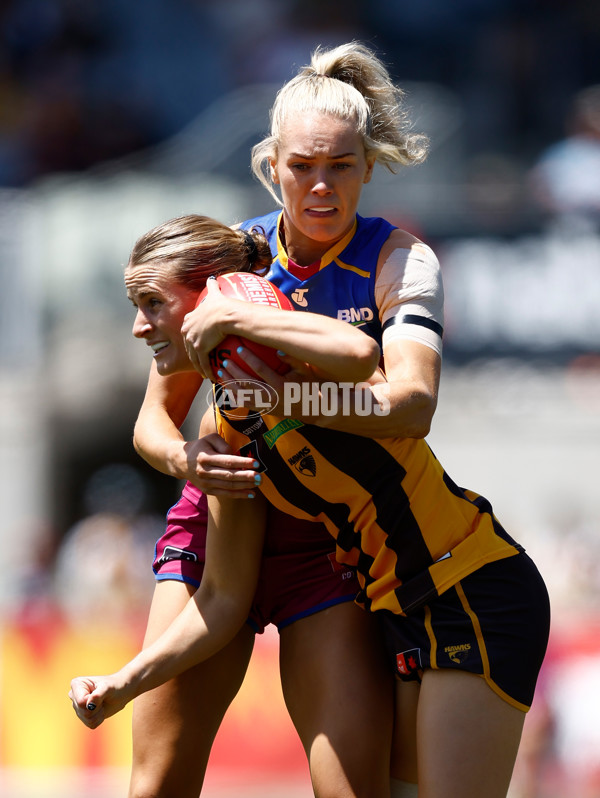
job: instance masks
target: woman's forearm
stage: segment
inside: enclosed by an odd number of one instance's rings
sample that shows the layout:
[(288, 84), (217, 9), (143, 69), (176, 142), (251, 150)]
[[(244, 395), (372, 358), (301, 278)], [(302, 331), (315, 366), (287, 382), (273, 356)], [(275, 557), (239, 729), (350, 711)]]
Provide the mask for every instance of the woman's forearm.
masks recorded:
[(302, 362), (307, 362), (317, 369), (330, 375), (334, 379), (358, 382), (369, 378), (377, 366), (381, 353), (377, 343), (361, 331), (342, 321), (318, 314), (286, 311), (222, 297), (215, 298), (214, 291), (210, 302), (206, 301), (198, 308), (187, 316), (182, 329), (186, 340), (191, 361), (202, 373), (211, 373), (208, 364), (208, 352), (227, 336), (234, 335), (280, 350)]
[(237, 597), (203, 591), (201, 587), (161, 636), (151, 645), (143, 650), (117, 673), (116, 677), (122, 681), (125, 691), (131, 698), (156, 687), (214, 655), (232, 639), (246, 620), (249, 608), (249, 602), (242, 601)]
[(200, 375), (190, 372), (166, 378), (159, 376), (153, 364), (149, 377), (146, 393), (135, 424), (133, 436), (134, 447), (139, 455), (152, 466), (163, 473), (179, 478), (185, 478), (187, 473), (187, 461), (185, 449), (185, 440), (179, 429), (186, 417), (202, 381)]

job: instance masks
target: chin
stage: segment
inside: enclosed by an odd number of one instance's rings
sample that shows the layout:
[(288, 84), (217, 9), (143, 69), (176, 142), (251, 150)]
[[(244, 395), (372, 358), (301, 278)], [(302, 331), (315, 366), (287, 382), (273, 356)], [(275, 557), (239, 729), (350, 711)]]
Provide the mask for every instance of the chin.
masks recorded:
[(157, 371), (160, 376), (169, 376), (177, 373), (195, 371), (195, 370), (188, 358), (179, 363), (175, 362), (162, 362), (164, 363), (157, 362), (156, 367)]
[(159, 375), (163, 376), (167, 376), (172, 373), (172, 370), (167, 364), (156, 362), (156, 369)]

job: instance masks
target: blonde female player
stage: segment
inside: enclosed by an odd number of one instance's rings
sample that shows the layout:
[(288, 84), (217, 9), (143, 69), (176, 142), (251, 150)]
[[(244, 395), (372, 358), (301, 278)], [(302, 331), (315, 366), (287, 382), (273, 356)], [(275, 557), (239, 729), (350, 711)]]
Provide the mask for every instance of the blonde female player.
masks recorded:
[[(301, 519), (323, 522), (336, 541), (337, 561), (357, 569), (361, 589), (356, 601), (381, 622), (392, 673), (418, 687), (417, 754), (420, 798), (504, 798), (507, 793), (526, 712), (531, 703), (549, 632), (549, 604), (544, 583), (531, 559), (500, 525), (485, 497), (456, 486), (423, 439), (390, 437), (376, 439), (327, 428), (317, 416), (315, 424), (269, 414), (257, 416), (238, 407), (234, 414), (218, 406), (204, 417), (201, 433), (219, 432), (235, 451), (251, 448), (260, 464), (261, 495), (243, 506), (231, 498), (210, 497), (205, 571), (199, 589), (164, 633), (115, 675), (74, 678), (70, 695), (79, 718), (93, 729), (133, 698), (214, 655), (235, 636), (248, 615), (259, 576), (264, 539), (266, 500)], [(223, 297), (215, 280), (208, 280), (209, 292), (202, 305), (204, 349), (195, 351), (201, 368), (210, 373), (209, 351), (230, 333), (285, 350), (297, 370), (287, 378), (355, 383), (373, 374), (379, 354), (375, 341), (349, 325), (313, 313), (298, 314)], [(198, 280), (178, 271), (165, 259), (126, 268), (128, 293), (138, 308), (134, 333), (152, 345), (159, 340), (159, 369), (166, 374), (192, 368), (179, 329), (183, 313), (195, 303)], [(242, 348), (247, 365), (280, 391), (284, 391), (283, 378)], [(246, 372), (227, 360), (221, 369), (224, 380), (246, 379)], [(356, 386), (375, 401), (375, 388), (386, 391), (377, 368), (371, 385)], [(355, 738), (371, 737), (373, 729), (358, 726), (351, 729)], [(312, 468), (297, 469), (298, 455), (311, 458)], [(352, 670), (355, 649), (345, 651), (345, 668)]]
[[(353, 43), (328, 51), (314, 53), (310, 64), (280, 90), (273, 109), (271, 134), (253, 151), (253, 169), (272, 192), (274, 183), (281, 188), (283, 210), (243, 223), (243, 229), (263, 228), (270, 243), (273, 262), (268, 276), (293, 300), (296, 308), (354, 321), (381, 345), (391, 396), (391, 411), (388, 417), (358, 417), (354, 414), (330, 416), (328, 424), (364, 435), (425, 436), (436, 407), (441, 358), (442, 288), (438, 263), (432, 251), (414, 237), (381, 219), (364, 219), (356, 214), (361, 193), (377, 161), (387, 166), (414, 164), (425, 158), (426, 142), (410, 132), (400, 94), (379, 59), (368, 49)], [(202, 563), (204, 543), (202, 522), (187, 528), (185, 545), (176, 545), (181, 512), (200, 517), (207, 499), (199, 492), (246, 497), (255, 485), (250, 459), (236, 458), (218, 436), (185, 442), (178, 430), (203, 379), (198, 373), (163, 377), (153, 368), (135, 432), (136, 449), (156, 468), (189, 481), (164, 539), (158, 543), (156, 567), (158, 581), (145, 640), (150, 643), (179, 611), (200, 580), (188, 557)], [(359, 711), (357, 702), (350, 709), (333, 688), (343, 689), (338, 677), (342, 667), (329, 630), (335, 628), (337, 641), (344, 631), (361, 651), (364, 619), (356, 620), (356, 609), (350, 605), (312, 615), (310, 621), (289, 625), (281, 635), (281, 670), (288, 706), (309, 757), (314, 782), (322, 781), (316, 772), (346, 774), (336, 780), (336, 790), (358, 783), (357, 773), (371, 770), (371, 755), (345, 739), (353, 725), (334, 708), (343, 705), (346, 713)], [(163, 795), (164, 784), (177, 784), (181, 773), (190, 772), (189, 761), (199, 762), (200, 779), (215, 730), (244, 673), (251, 645), (249, 632), (245, 642), (237, 638), (214, 665), (204, 664), (195, 672), (135, 702), (133, 735), (134, 749), (131, 798), (149, 792)], [(406, 737), (392, 763), (394, 795), (414, 795), (414, 728), (410, 719), (417, 692), (407, 685), (403, 702), (398, 705), (397, 734)], [(366, 672), (354, 672), (366, 713), (374, 704), (379, 680)], [(306, 679), (300, 664), (309, 649), (321, 651), (322, 663), (313, 662), (320, 678)], [(191, 347), (195, 341), (193, 312), (186, 324)], [(337, 735), (323, 730), (337, 717)], [(163, 552), (169, 546), (173, 559), (164, 561)]]

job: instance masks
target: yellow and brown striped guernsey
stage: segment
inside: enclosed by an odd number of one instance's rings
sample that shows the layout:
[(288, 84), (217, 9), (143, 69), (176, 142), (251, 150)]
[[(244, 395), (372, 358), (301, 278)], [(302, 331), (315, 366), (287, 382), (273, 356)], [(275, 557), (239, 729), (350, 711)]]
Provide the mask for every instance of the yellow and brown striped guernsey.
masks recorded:
[(372, 439), (271, 416), (246, 416), (244, 411), (236, 410), (235, 415), (218, 410), (217, 421), (219, 432), (235, 450), (259, 460), (262, 477), (261, 490), (273, 505), (296, 517), (322, 521), (337, 541), (337, 560), (356, 567), (363, 588), (357, 600), (370, 610), (387, 609), (401, 615), (435, 597), (486, 563), (509, 557), (523, 549), (500, 526), (487, 499), (455, 485), (424, 440), (403, 438)]

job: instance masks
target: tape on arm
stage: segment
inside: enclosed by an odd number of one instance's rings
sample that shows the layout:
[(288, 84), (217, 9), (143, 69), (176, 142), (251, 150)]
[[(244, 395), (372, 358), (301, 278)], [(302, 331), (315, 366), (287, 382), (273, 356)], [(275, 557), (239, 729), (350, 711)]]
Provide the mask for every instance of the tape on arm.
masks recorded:
[(398, 248), (393, 250), (381, 268), (375, 283), (375, 297), (383, 329), (383, 347), (391, 340), (407, 339), (419, 342), (433, 349), (441, 355), (442, 351), (443, 319), (443, 307), (444, 299), (442, 278), (438, 259), (430, 248), (420, 243), (410, 248)]

